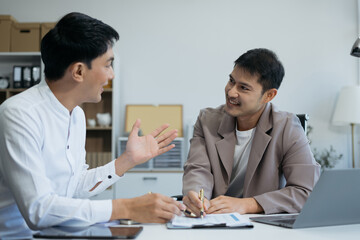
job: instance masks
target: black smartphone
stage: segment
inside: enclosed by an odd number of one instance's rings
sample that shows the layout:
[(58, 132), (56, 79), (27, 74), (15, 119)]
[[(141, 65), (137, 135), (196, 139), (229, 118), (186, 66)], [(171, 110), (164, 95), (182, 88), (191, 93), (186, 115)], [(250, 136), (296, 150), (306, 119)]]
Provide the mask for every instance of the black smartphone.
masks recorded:
[(70, 227), (54, 227), (42, 230), (43, 231), (38, 232), (33, 235), (34, 238), (50, 238), (54, 239), (55, 238), (66, 239), (70, 238), (71, 239), (133, 239), (137, 237), (143, 229), (143, 227), (114, 227), (116, 226), (109, 227), (94, 225), (96, 226), (91, 226), (86, 228)]

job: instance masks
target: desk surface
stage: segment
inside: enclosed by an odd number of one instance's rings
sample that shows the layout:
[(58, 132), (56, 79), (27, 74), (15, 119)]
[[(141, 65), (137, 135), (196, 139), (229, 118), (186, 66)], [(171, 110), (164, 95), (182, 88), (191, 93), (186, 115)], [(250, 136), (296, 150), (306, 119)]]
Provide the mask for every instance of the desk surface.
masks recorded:
[(150, 239), (167, 240), (184, 240), (197, 239), (195, 240), (203, 239), (210, 240), (245, 239), (288, 240), (332, 240), (347, 239), (345, 240), (360, 239), (360, 224), (326, 227), (322, 227), (298, 229), (290, 229), (253, 222), (255, 228), (251, 229), (205, 229), (171, 230), (167, 229), (165, 225), (155, 224), (151, 224), (141, 225), (144, 227), (143, 232), (135, 239), (140, 240)]
[[(360, 224), (346, 225), (326, 227), (321, 227), (298, 229), (291, 229), (259, 223), (253, 222), (255, 228), (249, 229), (173, 229), (171, 230), (167, 229), (165, 224), (142, 224), (143, 230), (136, 239), (141, 240), (155, 239), (160, 240), (202, 240), (200, 239), (209, 240), (247, 239), (254, 240), (260, 239), (273, 240), (336, 240), (342, 239), (347, 240), (356, 240), (360, 239)], [(10, 235), (3, 239), (23, 239), (25, 235), (27, 239), (31, 239), (32, 234), (27, 231), (22, 233), (17, 230), (13, 231), (14, 235)], [(4, 236), (0, 231), (0, 240)]]

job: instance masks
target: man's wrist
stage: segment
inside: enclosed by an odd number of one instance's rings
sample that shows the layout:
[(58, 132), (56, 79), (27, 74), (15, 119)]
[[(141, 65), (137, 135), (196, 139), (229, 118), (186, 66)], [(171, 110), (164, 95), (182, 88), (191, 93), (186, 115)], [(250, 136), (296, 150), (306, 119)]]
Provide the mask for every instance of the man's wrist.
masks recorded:
[(246, 213), (254, 214), (258, 213), (262, 213), (264, 211), (261, 205), (257, 202), (255, 198), (249, 198), (247, 199), (248, 201)]
[(117, 175), (120, 176), (121, 176), (130, 169), (136, 166), (126, 152), (125, 152), (119, 156), (115, 161), (115, 170)]
[(128, 205), (128, 200), (130, 199), (113, 199), (112, 202), (112, 214), (110, 220), (123, 219), (130, 219), (130, 213)]

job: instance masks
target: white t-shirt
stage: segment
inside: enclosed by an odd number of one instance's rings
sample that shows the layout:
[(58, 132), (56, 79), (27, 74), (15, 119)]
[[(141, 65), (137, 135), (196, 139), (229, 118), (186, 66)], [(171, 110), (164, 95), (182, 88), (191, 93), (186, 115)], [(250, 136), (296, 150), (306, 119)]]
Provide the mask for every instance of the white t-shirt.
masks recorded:
[[(75, 107), (71, 113), (60, 103), (44, 81), (37, 85), (17, 95), (10, 98), (0, 106), (0, 228), (5, 225), (10, 213), (20, 221), (24, 221), (23, 216), (28, 224), (34, 228), (46, 227), (57, 225), (85, 226), (109, 220), (112, 212), (112, 200), (93, 200), (85, 199), (101, 192), (118, 180), (120, 177), (116, 175), (114, 161), (95, 169), (87, 170), (88, 166), (85, 161), (85, 146), (86, 128), (84, 112), (79, 106)], [(94, 185), (102, 180), (102, 182), (96, 189), (90, 192)]]
[(231, 176), (230, 181), (229, 187), (225, 195), (235, 197), (243, 197), (243, 189), (245, 176), (247, 167), (253, 139), (254, 133), (256, 128), (245, 131), (240, 131), (236, 130), (237, 142), (235, 146), (233, 168)]

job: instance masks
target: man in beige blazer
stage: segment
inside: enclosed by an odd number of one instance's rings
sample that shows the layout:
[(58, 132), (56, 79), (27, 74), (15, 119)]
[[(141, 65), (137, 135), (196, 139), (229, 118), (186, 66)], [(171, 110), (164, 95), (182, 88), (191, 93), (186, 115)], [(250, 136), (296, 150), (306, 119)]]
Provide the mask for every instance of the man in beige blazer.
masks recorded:
[(241, 56), (235, 61), (235, 65), (225, 89), (226, 104), (215, 108), (202, 109), (195, 126), (188, 159), (184, 166), (183, 187), (183, 201), (190, 211), (199, 216), (202, 204), (199, 198), (199, 190), (203, 188), (205, 197), (204, 204), (205, 214), (233, 212), (246, 213), (262, 213), (268, 214), (284, 212), (292, 213), (299, 212), (307, 199), (320, 175), (320, 166), (316, 162), (310, 149), (308, 140), (297, 116), (291, 113), (279, 111), (270, 101), (275, 97), (284, 75), (284, 69), (277, 57), (272, 51), (265, 49), (252, 49)]

